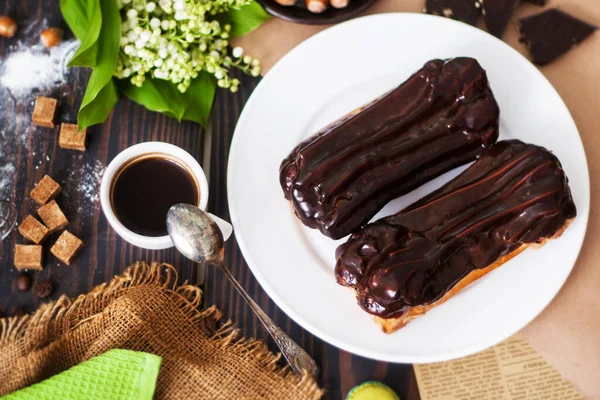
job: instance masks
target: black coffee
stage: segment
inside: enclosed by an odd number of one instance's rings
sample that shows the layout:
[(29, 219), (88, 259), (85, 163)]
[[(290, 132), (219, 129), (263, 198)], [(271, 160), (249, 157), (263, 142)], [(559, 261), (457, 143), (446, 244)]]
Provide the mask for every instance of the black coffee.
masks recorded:
[(188, 170), (174, 160), (157, 155), (152, 155), (134, 160), (125, 165), (117, 174), (113, 181), (111, 199), (113, 209), (117, 217), (123, 225), (132, 231), (141, 235), (155, 237), (167, 235), (166, 222), (167, 213), (170, 207), (178, 203), (199, 204), (199, 189), (195, 180)]

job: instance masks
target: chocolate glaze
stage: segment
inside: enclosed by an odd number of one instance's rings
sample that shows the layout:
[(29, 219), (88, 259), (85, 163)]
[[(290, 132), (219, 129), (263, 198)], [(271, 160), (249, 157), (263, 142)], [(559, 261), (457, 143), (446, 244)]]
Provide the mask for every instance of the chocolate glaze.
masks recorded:
[(515, 140), (498, 142), (459, 176), (441, 188), (396, 214), (370, 224), (351, 236), (348, 242), (338, 247), (336, 254), (337, 262), (335, 272), (339, 284), (356, 288), (359, 305), (368, 312), (384, 318), (399, 317), (408, 307), (431, 304), (436, 301), (473, 270), (486, 267), (525, 244), (537, 243), (556, 234), (568, 221), (577, 215), (565, 174), (557, 158), (547, 150)]
[(399, 87), (328, 126), (311, 138), (299, 144), (282, 163), (280, 169), (280, 183), (287, 199), (291, 201), (296, 214), (306, 226), (319, 229), (323, 234), (335, 239), (343, 237), (364, 225), (390, 200), (406, 193), (449, 170), (473, 160), (497, 140), (499, 111), (498, 106), (488, 85), (486, 74), (477, 61), (471, 58), (456, 58), (449, 60), (432, 60)]

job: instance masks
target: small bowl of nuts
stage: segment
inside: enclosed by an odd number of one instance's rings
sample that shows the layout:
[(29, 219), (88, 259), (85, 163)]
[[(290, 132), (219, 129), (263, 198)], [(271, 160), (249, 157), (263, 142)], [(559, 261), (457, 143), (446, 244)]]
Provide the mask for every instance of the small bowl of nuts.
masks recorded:
[(362, 13), (373, 4), (376, 0), (258, 0), (268, 13), (276, 17), (292, 22), (313, 25), (324, 25), (338, 23), (350, 19)]

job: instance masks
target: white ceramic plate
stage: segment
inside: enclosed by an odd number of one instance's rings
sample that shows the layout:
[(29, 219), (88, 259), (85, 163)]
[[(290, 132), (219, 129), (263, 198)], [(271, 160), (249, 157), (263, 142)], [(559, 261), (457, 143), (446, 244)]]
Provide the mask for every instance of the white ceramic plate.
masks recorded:
[[(333, 27), (305, 41), (284, 57), (265, 77), (252, 94), (237, 125), (230, 154), (228, 177), (229, 207), (238, 242), (247, 262), (261, 285), (282, 310), (310, 332), (343, 349), (367, 357), (394, 362), (420, 363), (447, 360), (480, 351), (516, 333), (542, 311), (560, 289), (574, 265), (584, 238), (589, 210), (589, 179), (585, 153), (576, 127), (565, 105), (553, 87), (531, 63), (503, 42), (476, 28), (448, 19), (419, 14), (378, 14), (354, 20)], [(579, 215), (559, 240), (551, 241), (539, 250), (528, 250), (419, 319), (393, 334), (386, 336), (357, 304), (351, 290), (337, 285), (333, 273), (335, 248), (344, 241), (334, 241), (302, 225), (283, 196), (278, 177), (280, 163), (295, 145), (328, 123), (401, 83), (430, 59), (468, 56), (476, 58), (486, 70), (501, 111), (501, 139), (516, 138), (548, 148), (558, 156), (569, 178)], [(386, 206), (374, 219), (394, 213), (456, 176), (461, 168), (444, 175)]]

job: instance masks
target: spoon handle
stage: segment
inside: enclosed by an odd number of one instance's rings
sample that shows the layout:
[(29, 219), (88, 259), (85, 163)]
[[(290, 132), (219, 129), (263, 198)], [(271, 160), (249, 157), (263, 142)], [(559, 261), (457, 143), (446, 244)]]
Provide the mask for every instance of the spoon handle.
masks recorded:
[(301, 375), (304, 370), (308, 371), (312, 376), (316, 378), (318, 374), (318, 367), (310, 355), (279, 327), (272, 321), (252, 299), (238, 282), (224, 263), (219, 264), (223, 272), (248, 304), (261, 321), (279, 348), (293, 370), (296, 374)]

